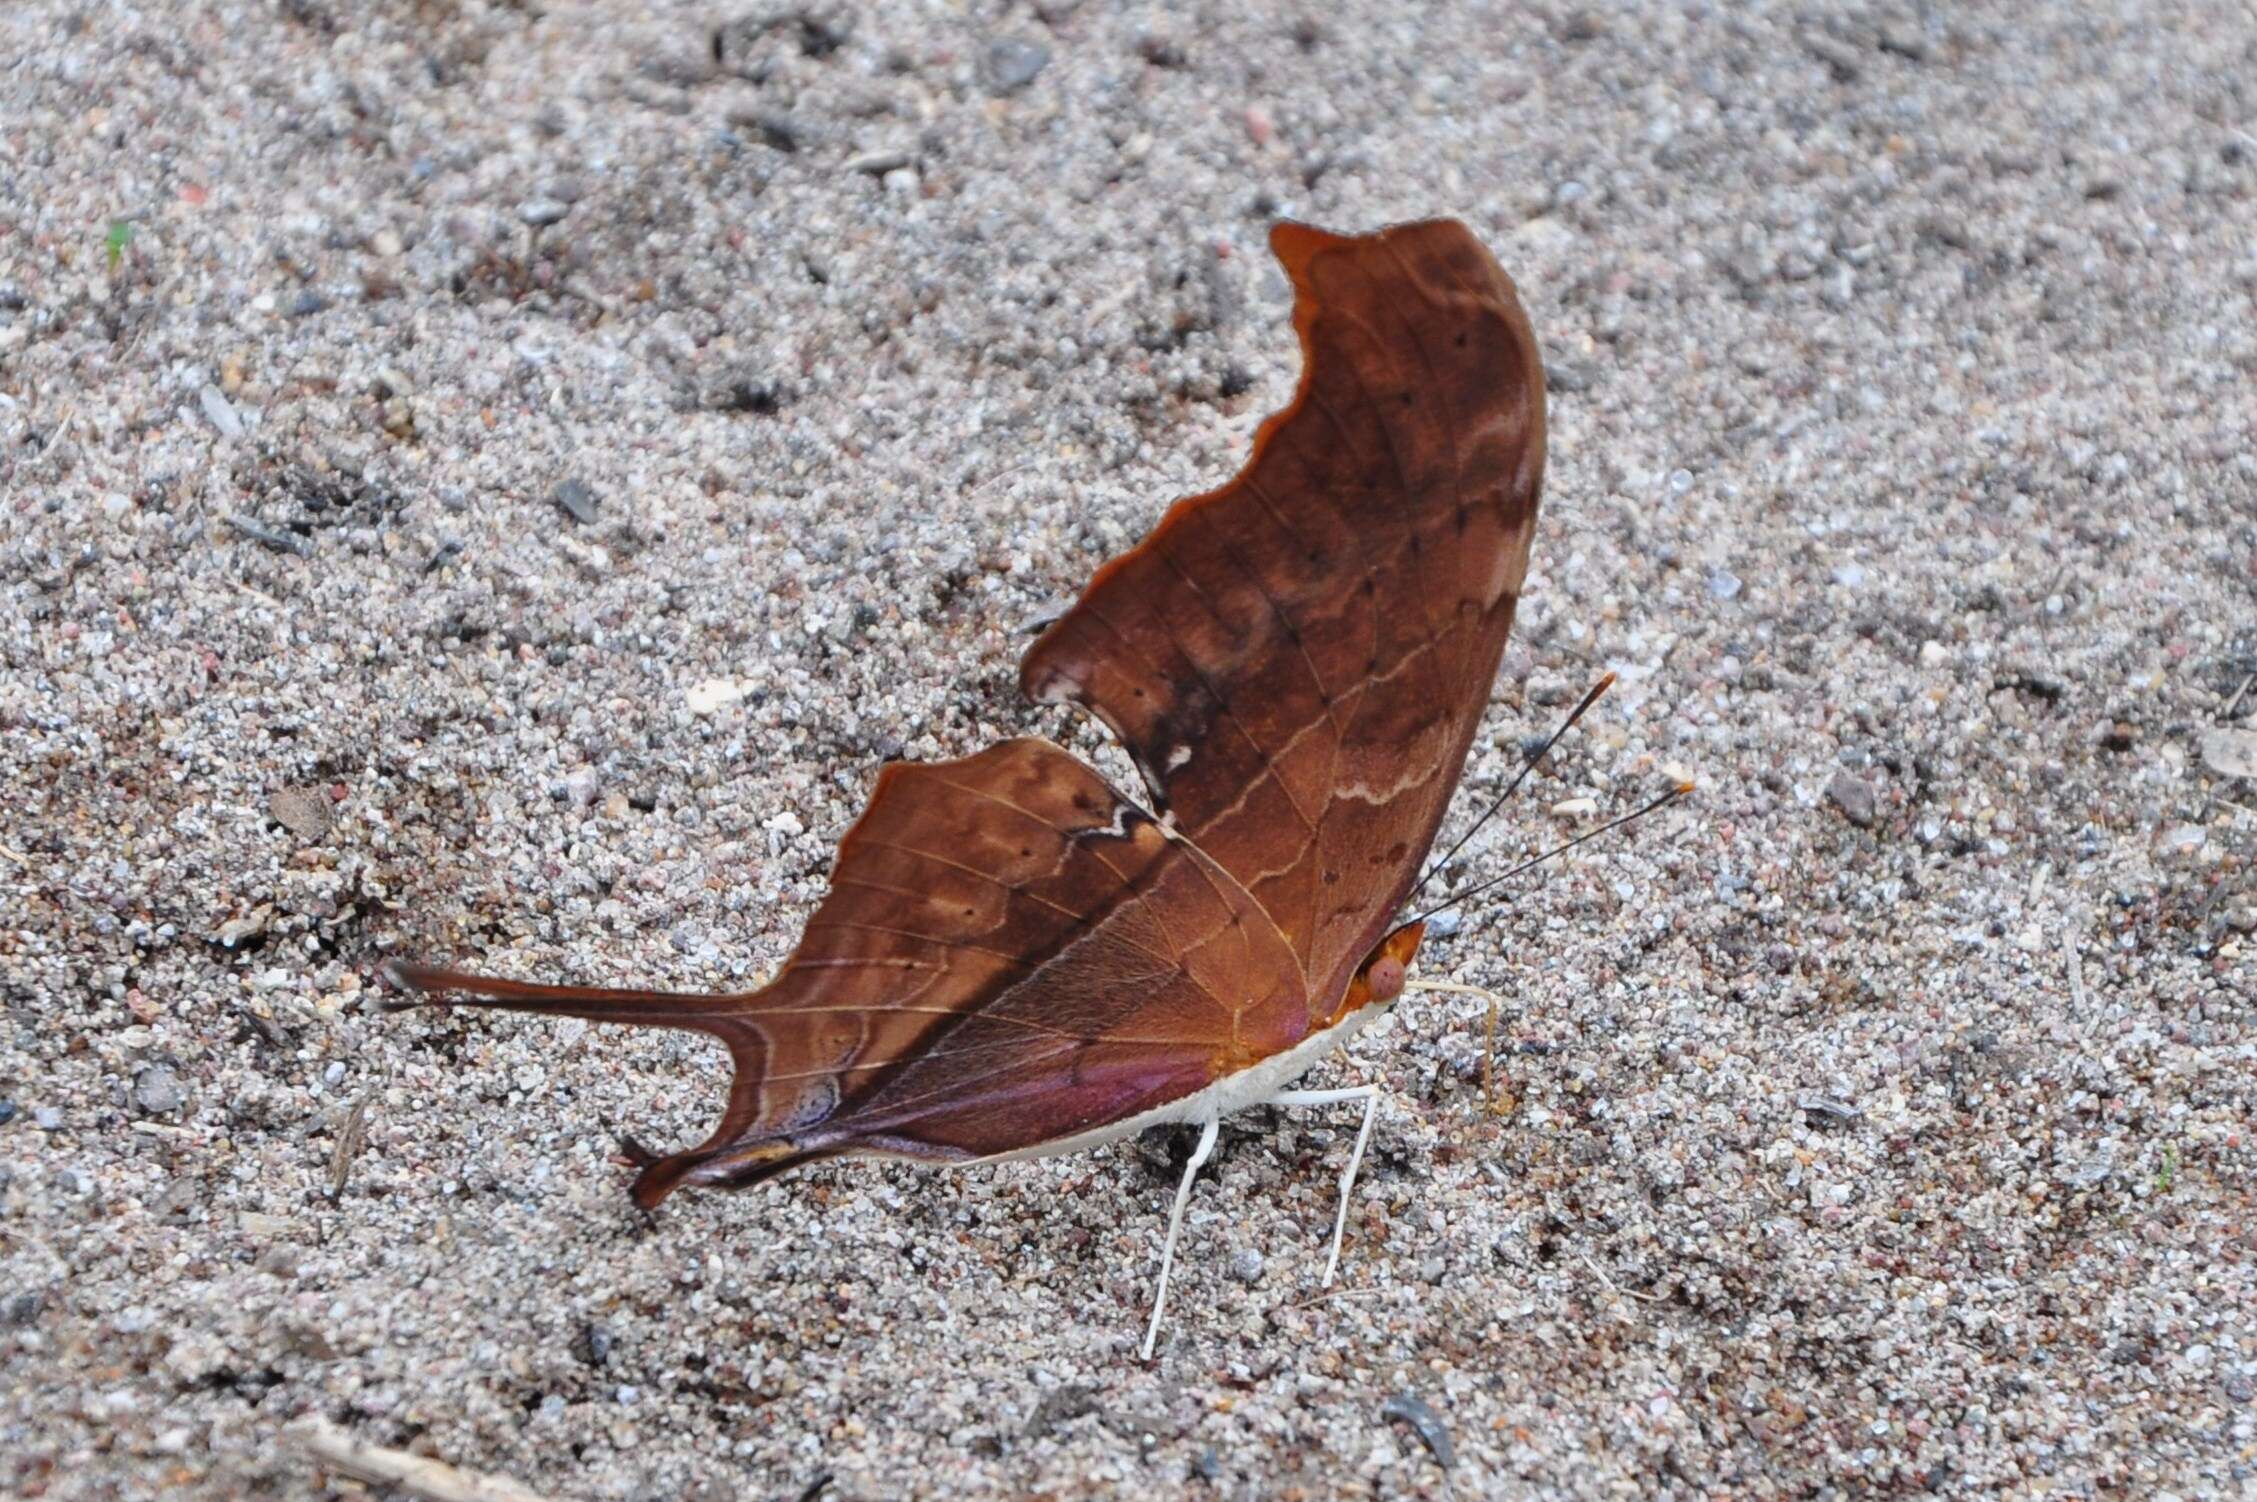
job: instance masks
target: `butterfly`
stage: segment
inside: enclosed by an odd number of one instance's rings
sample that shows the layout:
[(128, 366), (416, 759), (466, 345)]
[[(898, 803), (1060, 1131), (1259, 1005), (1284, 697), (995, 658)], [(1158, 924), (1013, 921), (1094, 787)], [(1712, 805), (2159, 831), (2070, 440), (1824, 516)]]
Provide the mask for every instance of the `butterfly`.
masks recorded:
[(1545, 386), (1539, 349), (1511, 282), (1470, 229), (1439, 219), (1352, 236), (1281, 222), (1269, 239), (1291, 282), (1304, 367), (1291, 404), (1262, 423), (1242, 472), (1221, 488), (1177, 501), (1140, 545), (1107, 563), (1025, 654), (1020, 684), (1033, 701), (1074, 706), (1107, 726), (1142, 778), (1139, 799), (1051, 740), (1015, 738), (955, 761), (883, 767), (867, 809), (841, 840), (828, 892), (781, 972), (760, 990), (723, 996), (536, 984), (395, 961), (387, 972), (404, 990), (475, 1005), (706, 1033), (727, 1047), (735, 1073), (721, 1122), (700, 1145), (662, 1156), (632, 1145), (635, 1201), (652, 1208), (682, 1185), (742, 1188), (819, 1160), (859, 1154), (955, 1165), (1069, 1152), (1172, 1121), (1202, 1128), (1170, 1216), (1144, 1355), (1156, 1339), (1184, 1205), (1224, 1115), (1251, 1104), (1363, 1103), (1363, 1122), (1343, 1179), (1326, 1282), (1331, 1282), (1378, 1087), (1297, 1092), (1290, 1083), (1399, 997), (1425, 927), (1396, 917), (1442, 824), (1491, 691), (1528, 567), (1545, 457)]

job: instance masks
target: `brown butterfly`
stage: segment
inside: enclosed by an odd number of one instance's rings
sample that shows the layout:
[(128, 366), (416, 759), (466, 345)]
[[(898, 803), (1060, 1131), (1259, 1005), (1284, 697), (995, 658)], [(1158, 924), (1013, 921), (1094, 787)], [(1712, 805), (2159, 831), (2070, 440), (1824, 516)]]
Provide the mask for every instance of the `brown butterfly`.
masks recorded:
[(1284, 1087), (1399, 996), (1425, 925), (1395, 920), (1444, 817), (1499, 666), (1528, 563), (1545, 455), (1544, 377), (1537, 344), (1508, 277), (1465, 225), (1433, 220), (1355, 237), (1282, 222), (1270, 242), (1292, 280), (1304, 369), (1292, 404), (1263, 423), (1243, 472), (1220, 489), (1178, 501), (1141, 545), (1108, 563), (1025, 656), (1020, 681), (1033, 700), (1076, 705), (1111, 727), (1146, 782), (1143, 805), (1049, 740), (1014, 739), (954, 762), (886, 766), (866, 812), (841, 841), (829, 892), (779, 976), (756, 992), (721, 996), (538, 985), (400, 963), (388, 967), (396, 985), (486, 1006), (705, 1032), (730, 1049), (735, 1078), (721, 1123), (698, 1147), (660, 1157), (637, 1148), (636, 1202), (653, 1207), (681, 1184), (746, 1187), (812, 1161), (856, 1153), (955, 1164), (1068, 1152), (1169, 1121), (1203, 1126), (1171, 1214), (1145, 1355), (1156, 1337), (1183, 1206), (1224, 1114), (1254, 1103), (1365, 1103), (1325, 1276), (1329, 1283), (1378, 1087), (1298, 1092)]

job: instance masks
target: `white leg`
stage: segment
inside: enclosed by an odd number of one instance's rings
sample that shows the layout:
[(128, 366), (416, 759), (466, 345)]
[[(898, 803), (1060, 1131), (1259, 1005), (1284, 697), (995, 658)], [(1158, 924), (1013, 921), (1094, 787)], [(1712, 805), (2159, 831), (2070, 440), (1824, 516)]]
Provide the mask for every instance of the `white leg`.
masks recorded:
[(1153, 1353), (1164, 1308), (1174, 1249), (1194, 1178), (1215, 1147), (1218, 1135), (1218, 1118), (1209, 1116), (1204, 1123), (1201, 1135), (1186, 1166), (1170, 1215), (1151, 1320), (1139, 1359), (1148, 1361)]
[(1341, 1251), (1350, 1192), (1366, 1146), (1374, 1117), (1379, 1091), (1379, 1085), (1369, 1083), (1359, 1086), (1339, 1089), (1307, 1091), (1297, 1090), (1283, 1091), (1270, 1098), (1268, 1103), (1283, 1106), (1318, 1106), (1361, 1099), (1365, 1108), (1354, 1148), (1341, 1180), (1340, 1199), (1334, 1235), (1322, 1285), (1328, 1287), (1335, 1275)]

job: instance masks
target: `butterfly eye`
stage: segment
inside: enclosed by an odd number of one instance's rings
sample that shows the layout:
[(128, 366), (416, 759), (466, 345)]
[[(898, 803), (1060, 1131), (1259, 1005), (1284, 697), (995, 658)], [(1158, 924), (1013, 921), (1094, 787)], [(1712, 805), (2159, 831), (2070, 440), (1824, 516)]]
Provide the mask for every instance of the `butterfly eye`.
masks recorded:
[(1373, 1001), (1382, 1003), (1393, 1000), (1401, 994), (1406, 980), (1406, 968), (1402, 962), (1390, 955), (1382, 955), (1367, 971), (1369, 993)]

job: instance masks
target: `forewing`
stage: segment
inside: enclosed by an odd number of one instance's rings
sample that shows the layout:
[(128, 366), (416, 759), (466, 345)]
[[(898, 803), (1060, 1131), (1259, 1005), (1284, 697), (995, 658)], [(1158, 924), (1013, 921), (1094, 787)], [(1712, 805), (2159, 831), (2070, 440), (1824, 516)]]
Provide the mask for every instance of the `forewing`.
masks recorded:
[(1311, 985), (1309, 1003), (1321, 1022), (1387, 929), (1440, 825), (1489, 694), (1525, 575), (1544, 460), (1544, 391), (1540, 353), (1508, 278), (1464, 225), (1438, 220), (1351, 238), (1280, 224), (1271, 242), (1293, 280), (1304, 367), (1294, 403), (1263, 425), (1246, 468), (1223, 489), (1179, 501), (1142, 545), (1109, 563), (1025, 656), (1021, 683), (1034, 699), (1082, 705), (1113, 728), (1175, 826), (1250, 891), (1284, 934)]

